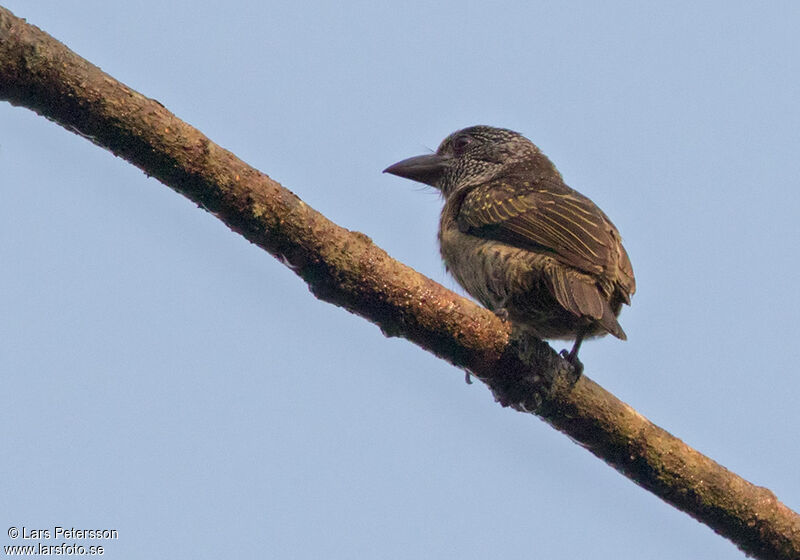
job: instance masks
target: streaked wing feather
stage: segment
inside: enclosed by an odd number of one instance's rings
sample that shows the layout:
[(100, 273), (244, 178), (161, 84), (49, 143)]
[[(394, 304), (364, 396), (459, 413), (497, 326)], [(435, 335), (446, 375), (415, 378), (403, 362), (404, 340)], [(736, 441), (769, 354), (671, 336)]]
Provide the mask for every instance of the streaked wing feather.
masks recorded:
[(491, 234), (505, 241), (525, 247), (533, 246), (551, 251), (563, 262), (586, 272), (600, 273), (613, 262), (613, 253), (619, 243), (614, 237), (616, 230), (600, 209), (587, 198), (561, 184), (536, 184), (520, 193), (505, 182), (495, 182), (478, 188), (469, 193), (462, 204), (459, 216), (463, 228), (486, 228)]
[(620, 254), (620, 259), (618, 265), (623, 277), (619, 281), (623, 288), (621, 291), (624, 297), (624, 302), (630, 306), (630, 295), (634, 294), (636, 290), (636, 285), (631, 262), (627, 253), (621, 243), (619, 244)]
[(550, 267), (547, 272), (553, 294), (562, 306), (577, 316), (588, 316), (594, 319), (600, 319), (603, 314), (603, 302), (596, 286), (583, 281), (574, 273), (562, 267)]
[[(612, 296), (630, 304), (630, 296), (635, 290), (635, 282), (630, 261), (622, 245), (617, 230), (606, 216), (592, 201), (563, 184), (560, 180), (539, 178), (535, 183), (526, 182), (524, 178), (516, 177), (479, 186), (466, 195), (459, 211), (458, 224), (461, 231), (470, 231), (523, 248), (539, 252), (545, 251), (569, 267), (549, 266), (544, 271), (550, 291), (563, 308), (579, 317), (587, 317), (596, 321), (617, 338), (625, 339), (626, 335), (617, 321), (611, 301)], [(522, 185), (524, 191), (510, 185)]]

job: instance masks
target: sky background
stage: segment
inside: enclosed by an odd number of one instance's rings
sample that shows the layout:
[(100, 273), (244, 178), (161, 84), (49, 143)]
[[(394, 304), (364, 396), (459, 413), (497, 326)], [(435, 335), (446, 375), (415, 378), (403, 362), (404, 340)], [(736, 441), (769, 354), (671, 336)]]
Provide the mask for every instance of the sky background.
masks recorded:
[[(102, 542), (108, 558), (267, 558), (606, 559), (745, 558), (732, 544), (638, 487), (537, 418), (500, 408), (482, 384), (465, 385), (463, 373), (404, 340), (384, 338), (375, 325), (314, 298), (292, 271), (132, 165), (27, 110), (0, 103), (0, 368), (3, 392), (0, 478), (2, 545), (36, 542), (8, 539), (5, 528), (114, 528), (120, 539)], [(512, 128), (528, 136), (554, 161), (568, 184), (591, 198), (616, 222), (633, 263), (639, 290), (620, 318), (629, 340), (592, 340), (580, 351), (586, 374), (661, 426), (750, 481), (771, 488), (790, 508), (800, 509), (799, 331), (800, 183), (800, 4), (793, 2), (608, 2), (430, 3), (338, 2), (59, 1), (0, 0), (6, 6), (129, 86), (151, 97), (342, 226), (364, 232), (396, 258), (455, 290), (439, 259), (435, 236), (441, 202), (435, 193), (380, 171), (397, 160), (428, 151), (455, 129), (480, 123)]]

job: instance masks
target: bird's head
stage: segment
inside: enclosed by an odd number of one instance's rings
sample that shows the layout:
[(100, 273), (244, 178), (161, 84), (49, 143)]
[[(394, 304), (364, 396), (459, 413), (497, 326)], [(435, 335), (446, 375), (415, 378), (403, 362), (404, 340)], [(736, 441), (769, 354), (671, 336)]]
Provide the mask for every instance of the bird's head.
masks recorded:
[(505, 170), (521, 161), (533, 158), (538, 152), (536, 146), (520, 134), (511, 130), (486, 126), (474, 126), (454, 132), (442, 142), (435, 153), (409, 158), (394, 164), (383, 171), (385, 172), (433, 186), (441, 191), (446, 196), (458, 191), (489, 181), (502, 174)]

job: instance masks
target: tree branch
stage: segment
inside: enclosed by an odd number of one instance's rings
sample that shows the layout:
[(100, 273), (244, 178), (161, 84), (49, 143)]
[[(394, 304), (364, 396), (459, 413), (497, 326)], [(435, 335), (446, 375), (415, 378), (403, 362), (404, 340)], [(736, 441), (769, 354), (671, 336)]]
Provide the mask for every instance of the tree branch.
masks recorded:
[(315, 295), (374, 322), (388, 336), (401, 336), (457, 366), (465, 368), (485, 382), (504, 406), (535, 413), (638, 484), (730, 539), (748, 554), (765, 559), (800, 559), (800, 516), (778, 501), (770, 490), (749, 483), (655, 425), (586, 377), (572, 383), (568, 367), (546, 343), (525, 338), (490, 312), (457, 295), (388, 256), (365, 235), (337, 226), (264, 174), (252, 168), (170, 113), (165, 107), (118, 82), (46, 34), (0, 7), (0, 99), (32, 110), (120, 156), (209, 211), (237, 232), (284, 262), (304, 280)]

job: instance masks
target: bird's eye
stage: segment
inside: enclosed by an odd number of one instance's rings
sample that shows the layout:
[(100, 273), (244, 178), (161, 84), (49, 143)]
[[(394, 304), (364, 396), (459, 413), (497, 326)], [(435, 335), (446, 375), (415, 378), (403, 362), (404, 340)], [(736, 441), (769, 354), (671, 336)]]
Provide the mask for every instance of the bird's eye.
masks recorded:
[(452, 148), (456, 156), (462, 155), (467, 149), (468, 145), (472, 143), (473, 139), (471, 136), (465, 135), (461, 135), (456, 137), (452, 140)]

